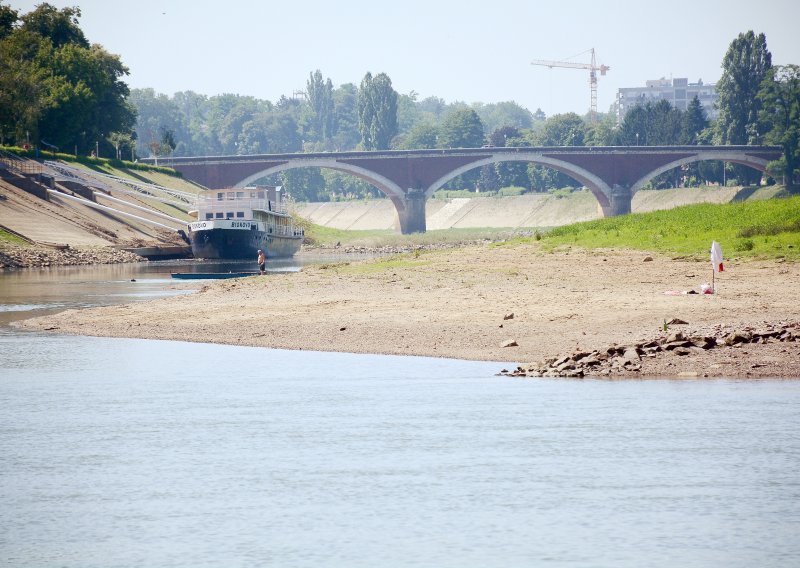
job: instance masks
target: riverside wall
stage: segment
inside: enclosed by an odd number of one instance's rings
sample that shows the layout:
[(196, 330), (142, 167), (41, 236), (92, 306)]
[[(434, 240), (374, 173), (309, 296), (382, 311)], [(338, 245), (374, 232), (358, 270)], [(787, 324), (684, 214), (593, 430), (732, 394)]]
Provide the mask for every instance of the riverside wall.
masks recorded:
[[(503, 228), (532, 227), (551, 227), (595, 219), (601, 216), (596, 199), (589, 191), (579, 191), (560, 198), (551, 194), (529, 194), (511, 197), (489, 197), (429, 199), (426, 205), (426, 222), (428, 230), (492, 227)], [(296, 203), (293, 209), (297, 214), (318, 225), (343, 230), (397, 230), (397, 215), (394, 206), (387, 198), (355, 201)], [(658, 190), (641, 190), (633, 197), (632, 212), (644, 212), (697, 203), (726, 203), (736, 200), (741, 191), (739, 187), (707, 187)], [(770, 188), (764, 188), (752, 193), (748, 192), (748, 199), (770, 198)]]

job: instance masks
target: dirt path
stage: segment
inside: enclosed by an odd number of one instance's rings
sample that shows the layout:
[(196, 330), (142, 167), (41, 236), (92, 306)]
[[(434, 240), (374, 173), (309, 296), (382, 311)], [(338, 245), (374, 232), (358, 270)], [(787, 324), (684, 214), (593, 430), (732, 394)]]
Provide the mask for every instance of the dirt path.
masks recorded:
[[(73, 311), (23, 322), (23, 327), (89, 335), (168, 339), (294, 349), (431, 356), (529, 363), (576, 350), (602, 349), (613, 343), (625, 345), (663, 335), (663, 323), (676, 317), (689, 323), (680, 327), (684, 332), (762, 326), (765, 322), (800, 321), (800, 264), (774, 262), (728, 262), (724, 273), (717, 275), (717, 295), (665, 295), (666, 290), (696, 290), (711, 277), (710, 263), (676, 259), (639, 252), (621, 251), (584, 252), (577, 249), (545, 254), (536, 246), (485, 246), (404, 256), (399, 262), (365, 262), (306, 268), (301, 272), (215, 282), (193, 295), (122, 306)], [(702, 376), (800, 376), (800, 342), (730, 348), (681, 357), (666, 355), (644, 361), (638, 375), (674, 375), (693, 370)]]

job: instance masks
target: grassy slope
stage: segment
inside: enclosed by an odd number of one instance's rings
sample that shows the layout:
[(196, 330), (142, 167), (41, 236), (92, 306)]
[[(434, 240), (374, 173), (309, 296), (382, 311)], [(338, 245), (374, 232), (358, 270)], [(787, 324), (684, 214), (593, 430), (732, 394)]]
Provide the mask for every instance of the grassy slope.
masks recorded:
[[(705, 256), (713, 240), (720, 242), (727, 256), (800, 260), (800, 197), (770, 199), (776, 190), (767, 195), (762, 190), (747, 201), (729, 204), (694, 204), (671, 209), (602, 219), (559, 227), (534, 237), (510, 240), (509, 243), (541, 240), (546, 250), (566, 245), (590, 249), (599, 248), (626, 248), (661, 252), (667, 254), (701, 258)], [(489, 237), (496, 239), (513, 237), (513, 232), (494, 229), (477, 229), (434, 231), (413, 235), (399, 235), (390, 231), (344, 231), (306, 224), (306, 233), (314, 243), (360, 246), (408, 245), (474, 240)]]
[(543, 244), (550, 249), (566, 244), (590, 249), (599, 248), (628, 248), (699, 257), (705, 256), (713, 240), (718, 240), (727, 256), (759, 258), (781, 258), (800, 260), (800, 196), (786, 198), (748, 201), (728, 204), (695, 204), (667, 210), (602, 219), (555, 228), (543, 237)]

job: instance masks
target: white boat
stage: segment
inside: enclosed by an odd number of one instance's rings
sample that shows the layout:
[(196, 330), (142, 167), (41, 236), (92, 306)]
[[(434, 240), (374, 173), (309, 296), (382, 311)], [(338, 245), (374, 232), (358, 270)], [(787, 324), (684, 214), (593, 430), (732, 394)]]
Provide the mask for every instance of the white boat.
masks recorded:
[(253, 186), (253, 187), (205, 190), (198, 194), (196, 210), (189, 213), (197, 217), (197, 221), (188, 224), (188, 234), (194, 257), (210, 259), (255, 259), (258, 250), (262, 250), (268, 258), (292, 257), (300, 248), (304, 237), (303, 229), (295, 225), (292, 217), (288, 212), (279, 187), (269, 186)]

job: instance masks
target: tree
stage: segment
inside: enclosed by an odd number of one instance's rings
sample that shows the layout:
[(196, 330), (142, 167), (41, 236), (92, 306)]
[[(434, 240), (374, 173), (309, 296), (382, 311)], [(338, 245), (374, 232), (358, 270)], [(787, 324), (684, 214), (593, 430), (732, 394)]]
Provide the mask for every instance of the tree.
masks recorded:
[(667, 100), (660, 100), (656, 102), (648, 101), (644, 104), (639, 104), (631, 108), (625, 115), (616, 135), (616, 145), (643, 146), (674, 145), (680, 144), (684, 123), (683, 113), (673, 107)]
[(488, 104), (476, 104), (472, 106), (478, 114), (487, 131), (494, 131), (505, 126), (512, 126), (520, 129), (533, 127), (533, 115), (526, 109), (512, 101)]
[[(759, 119), (761, 103), (757, 96), (762, 82), (772, 66), (770, 53), (767, 48), (766, 39), (764, 33), (756, 35), (752, 30), (738, 36), (729, 46), (722, 63), (723, 73), (717, 85), (719, 116), (717, 121), (718, 139), (721, 144), (732, 144), (749, 145), (762, 143), (764, 129)], [(740, 183), (748, 184), (757, 182), (760, 178), (760, 173), (743, 166), (734, 166), (735, 174)]]
[(79, 19), (81, 15), (81, 11), (79, 7), (64, 8), (60, 10), (47, 3), (42, 3), (37, 6), (35, 10), (23, 16), (21, 29), (35, 33), (50, 40), (56, 49), (68, 44), (73, 44), (83, 48), (88, 49), (90, 45), (79, 25)]
[(0, 40), (1, 40), (10, 34), (13, 30), (14, 26), (18, 20), (19, 16), (17, 11), (0, 3)]
[(364, 148), (368, 150), (384, 150), (389, 148), (390, 142), (397, 132), (397, 93), (392, 87), (391, 79), (383, 72), (374, 77), (368, 72), (362, 80), (358, 95), (358, 106), (359, 128)]
[(356, 86), (351, 83), (345, 83), (333, 91), (335, 124), (334, 131), (333, 148), (336, 150), (350, 150), (355, 148), (360, 140), (360, 134), (358, 128), (358, 115), (357, 106), (358, 94)]
[(417, 100), (418, 95), (414, 90), (407, 94), (400, 94), (398, 97), (398, 130), (400, 133), (409, 132), (417, 125), (428, 120), (424, 113), (420, 109)]
[(586, 132), (586, 125), (583, 119), (575, 113), (556, 114), (546, 120), (543, 131), (538, 136), (538, 144), (544, 146), (583, 146)]
[[(529, 186), (527, 163), (523, 162), (500, 162), (494, 165), (497, 176), (497, 182), (500, 187), (508, 187), (512, 186), (527, 187)], [(492, 132), (489, 137), (489, 141), (490, 145), (495, 147), (518, 146), (526, 145), (522, 139), (522, 133), (518, 128), (511, 126), (507, 126), (497, 129)]]
[(439, 146), (443, 148), (474, 148), (483, 146), (485, 139), (484, 127), (482, 122), (477, 113), (471, 108), (456, 110), (447, 115), (441, 127), (440, 132)]
[(439, 132), (438, 127), (426, 121), (415, 125), (402, 140), (397, 149), (427, 149), (436, 148), (438, 144)]
[(686, 145), (695, 145), (699, 143), (701, 133), (709, 126), (705, 111), (697, 96), (695, 96), (689, 104), (686, 111), (683, 116), (681, 139), (680, 143)]
[(0, 41), (0, 129), (3, 139), (8, 137), (16, 141), (26, 142), (32, 134), (32, 140), (38, 139), (38, 124), (45, 105), (44, 97), (46, 93), (45, 84), (52, 78), (46, 69), (39, 65), (38, 61), (52, 57), (53, 50), (50, 42), (36, 34), (17, 29)]
[(759, 91), (758, 98), (762, 104), (760, 118), (771, 127), (765, 138), (768, 143), (781, 145), (783, 149), (782, 166), (785, 182), (790, 189), (795, 190), (800, 162), (800, 65), (787, 65), (772, 68), (768, 71)]
[[(586, 133), (586, 125), (583, 119), (575, 113), (556, 114), (546, 120), (543, 129), (535, 135), (535, 141), (537, 145), (546, 146), (583, 146)], [(572, 178), (555, 170), (531, 164), (528, 168), (531, 185), (540, 191), (576, 185), (576, 183)]]
[(654, 103), (647, 108), (649, 114), (648, 145), (659, 146), (677, 145), (680, 144), (683, 125), (683, 119), (682, 112), (674, 107), (666, 100), (662, 99)]
[[(709, 142), (703, 137), (708, 131), (709, 123), (707, 119), (705, 111), (697, 96), (695, 96), (689, 104), (682, 117), (681, 139), (680, 143), (684, 145), (697, 145)], [(703, 172), (709, 171), (699, 163), (692, 163), (683, 167), (684, 177), (688, 185), (698, 185), (703, 177)]]
[(306, 87), (306, 93), (308, 105), (308, 112), (306, 120), (308, 130), (305, 135), (311, 141), (325, 143), (331, 140), (334, 134), (335, 121), (333, 91), (333, 86), (329, 77), (325, 82), (320, 71), (316, 71), (310, 74)]
[[(452, 111), (446, 116), (439, 130), (439, 138), (438, 145), (442, 148), (474, 148), (483, 146), (485, 142), (484, 127), (477, 113), (471, 108), (462, 108)], [(448, 188), (456, 189), (473, 188), (477, 187), (480, 174), (480, 170), (471, 170), (450, 181), (447, 185)]]
[[(121, 78), (129, 72), (117, 56), (109, 53), (98, 45), (91, 46), (78, 25), (80, 11), (77, 7), (59, 10), (45, 3), (20, 18), (21, 25), (3, 24), (0, 45), (0, 126), (13, 132), (18, 140), (23, 136), (35, 143), (45, 137), (49, 144), (64, 148), (81, 147), (82, 152), (102, 142), (107, 153), (111, 147), (108, 138), (114, 133), (129, 134), (135, 121), (135, 111), (127, 100), (129, 89)], [(8, 10), (0, 9), (0, 16), (5, 23), (14, 19)]]
[(598, 121), (588, 124), (584, 141), (585, 146), (604, 146), (613, 145), (616, 134), (617, 122), (617, 118), (615, 113), (610, 112), (606, 113), (597, 113), (596, 117)]

